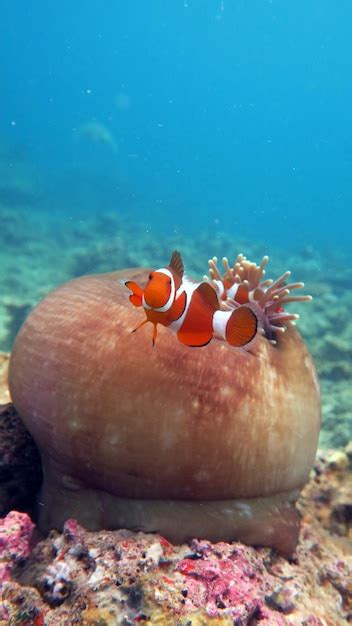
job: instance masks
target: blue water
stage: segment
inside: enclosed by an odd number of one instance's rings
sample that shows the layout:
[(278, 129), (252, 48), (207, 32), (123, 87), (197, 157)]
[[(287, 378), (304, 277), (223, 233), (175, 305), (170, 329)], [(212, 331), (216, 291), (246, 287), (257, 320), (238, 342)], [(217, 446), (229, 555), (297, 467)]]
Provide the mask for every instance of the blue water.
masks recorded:
[[(263, 0), (64, 0), (60, 2), (0, 0), (0, 74), (1, 96), (0, 139), (24, 150), (39, 173), (43, 192), (38, 209), (49, 220), (53, 207), (80, 220), (91, 211), (117, 210), (137, 221), (146, 220), (155, 235), (179, 227), (192, 234), (204, 228), (219, 228), (240, 235), (299, 250), (302, 243), (348, 250), (351, 241), (352, 167), (351, 111), (352, 5), (350, 1), (304, 0), (287, 1)], [(84, 138), (84, 126), (96, 121), (109, 133), (110, 141), (102, 143)]]

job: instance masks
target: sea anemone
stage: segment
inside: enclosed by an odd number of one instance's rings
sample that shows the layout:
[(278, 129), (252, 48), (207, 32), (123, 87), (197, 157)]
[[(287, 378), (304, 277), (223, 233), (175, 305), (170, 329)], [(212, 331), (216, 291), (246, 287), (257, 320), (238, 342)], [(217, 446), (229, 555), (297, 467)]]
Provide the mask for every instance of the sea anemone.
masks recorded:
[[(286, 271), (277, 280), (267, 279), (262, 281), (269, 258), (268, 256), (264, 256), (259, 267), (255, 262), (249, 261), (243, 254), (239, 254), (231, 268), (226, 257), (222, 259), (225, 271), (222, 275), (219, 269), (217, 257), (213, 257), (209, 262), (209, 267), (210, 281), (214, 286), (223, 300), (222, 308), (233, 308), (248, 302), (260, 319), (264, 333), (268, 339), (274, 341), (275, 333), (284, 332), (288, 321), (295, 321), (299, 318), (298, 314), (286, 312), (284, 308), (288, 303), (309, 301), (313, 298), (309, 295), (291, 295), (292, 290), (304, 288), (304, 282), (299, 282), (287, 284), (287, 280), (292, 272)], [(209, 280), (205, 275), (204, 280)]]
[[(178, 543), (194, 537), (228, 541), (238, 539), (250, 544), (273, 546), (285, 554), (292, 553), (298, 538), (299, 516), (295, 506), (300, 490), (307, 480), (315, 455), (320, 424), (319, 386), (313, 362), (289, 315), (278, 310), (291, 299), (287, 292), (299, 285), (283, 286), (287, 273), (273, 283), (261, 282), (267, 258), (258, 268), (240, 255), (232, 270), (225, 261), (225, 281), (245, 285), (251, 301), (266, 314), (274, 344), (264, 335), (258, 335), (255, 352), (233, 348), (223, 341), (214, 340), (202, 349), (189, 348), (178, 341), (170, 329), (162, 327), (157, 345), (152, 348), (149, 332), (130, 333), (141, 322), (140, 311), (132, 306), (122, 279), (145, 283), (150, 270), (137, 269), (78, 278), (58, 288), (43, 300), (30, 315), (18, 334), (11, 357), (9, 383), (14, 404), (41, 451), (44, 475), (43, 488), (38, 502), (39, 522), (42, 529), (61, 528), (67, 518), (74, 517), (91, 529), (124, 527), (157, 532)], [(224, 281), (213, 258), (211, 262), (211, 281)], [(224, 306), (236, 306), (236, 293), (231, 297), (235, 304), (225, 299)], [(276, 332), (284, 323), (287, 332)]]

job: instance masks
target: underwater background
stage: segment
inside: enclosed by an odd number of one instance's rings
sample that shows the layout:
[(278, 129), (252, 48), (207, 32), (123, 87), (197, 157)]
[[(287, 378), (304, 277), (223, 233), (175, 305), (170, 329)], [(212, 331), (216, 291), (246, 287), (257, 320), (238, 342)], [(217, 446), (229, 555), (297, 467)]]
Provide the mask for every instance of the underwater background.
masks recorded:
[(352, 4), (346, 0), (336, 3), (308, 0), (291, 3), (269, 0), (151, 0), (106, 1), (84, 0), (28, 3), (0, 0), (0, 85), (0, 350), (10, 351), (18, 329), (32, 307), (54, 287), (73, 276), (133, 266), (159, 267), (167, 262), (174, 247), (181, 249), (189, 273), (198, 278), (207, 272), (207, 260), (214, 255), (234, 259), (240, 251), (258, 263), (265, 253), (271, 257), (267, 275), (275, 277), (290, 268), (294, 280), (304, 280), (314, 302), (294, 308), (300, 312), (299, 328), (315, 358), (321, 380), (324, 417), (321, 444), (339, 446), (349, 441), (352, 424), (352, 270), (351, 266), (352, 194), (352, 83), (350, 79)]

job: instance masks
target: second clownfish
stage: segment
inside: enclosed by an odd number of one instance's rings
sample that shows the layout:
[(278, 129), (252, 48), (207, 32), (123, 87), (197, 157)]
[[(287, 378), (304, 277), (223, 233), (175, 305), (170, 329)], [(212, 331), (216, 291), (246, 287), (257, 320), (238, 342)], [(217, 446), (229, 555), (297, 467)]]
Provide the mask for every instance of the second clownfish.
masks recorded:
[(176, 332), (178, 340), (187, 346), (198, 347), (207, 345), (213, 337), (220, 337), (234, 347), (244, 347), (252, 341), (258, 332), (258, 318), (251, 308), (245, 305), (236, 307), (231, 310), (221, 310), (218, 292), (207, 282), (196, 283), (189, 280), (184, 273), (184, 266), (180, 253), (174, 250), (168, 266), (151, 272), (147, 283), (143, 290), (137, 283), (130, 281), (125, 282), (126, 287), (131, 291), (130, 300), (134, 306), (144, 308), (147, 317), (135, 330), (150, 322), (154, 325), (152, 340), (154, 345), (157, 334), (157, 323), (169, 327)]

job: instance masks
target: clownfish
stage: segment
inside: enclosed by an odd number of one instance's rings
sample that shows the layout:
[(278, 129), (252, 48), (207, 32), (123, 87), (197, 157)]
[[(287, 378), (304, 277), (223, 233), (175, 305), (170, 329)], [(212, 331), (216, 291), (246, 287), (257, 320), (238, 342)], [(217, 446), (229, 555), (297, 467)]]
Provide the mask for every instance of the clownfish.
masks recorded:
[(154, 346), (157, 335), (157, 324), (170, 327), (176, 334), (179, 341), (187, 346), (196, 347), (206, 346), (213, 337), (221, 338), (234, 347), (244, 347), (254, 339), (258, 330), (258, 318), (251, 308), (245, 305), (239, 305), (231, 310), (222, 310), (218, 293), (209, 282), (192, 282), (185, 276), (182, 258), (178, 251), (174, 251), (168, 266), (151, 272), (143, 290), (135, 281), (125, 281), (125, 286), (132, 292), (129, 298), (134, 307), (143, 307), (147, 317), (131, 332), (134, 332), (150, 321), (154, 326), (152, 340)]

